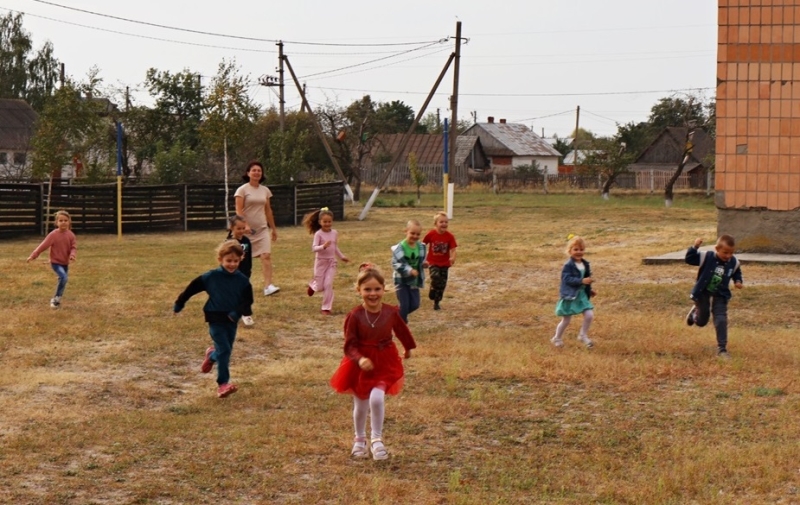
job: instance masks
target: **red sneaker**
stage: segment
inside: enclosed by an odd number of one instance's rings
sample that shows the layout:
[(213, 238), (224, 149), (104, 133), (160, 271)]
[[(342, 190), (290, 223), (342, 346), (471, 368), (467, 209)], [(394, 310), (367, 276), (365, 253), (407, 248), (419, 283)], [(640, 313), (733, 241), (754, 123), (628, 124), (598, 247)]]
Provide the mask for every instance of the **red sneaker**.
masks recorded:
[(217, 394), (219, 398), (224, 398), (234, 393), (239, 389), (235, 384), (226, 383), (219, 385)]
[(205, 358), (201, 366), (201, 373), (208, 373), (212, 370), (214, 362), (211, 360), (211, 356), (216, 347), (212, 346), (208, 347), (205, 353)]
[(307, 291), (308, 296), (310, 297), (314, 295), (315, 291), (311, 286), (308, 286)]

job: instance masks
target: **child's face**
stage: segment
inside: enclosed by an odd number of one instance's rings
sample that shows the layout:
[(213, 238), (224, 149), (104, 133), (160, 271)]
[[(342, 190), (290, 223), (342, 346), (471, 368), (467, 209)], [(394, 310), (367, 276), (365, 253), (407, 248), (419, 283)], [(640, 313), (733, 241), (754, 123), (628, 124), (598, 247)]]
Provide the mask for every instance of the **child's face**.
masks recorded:
[(717, 244), (715, 248), (718, 258), (725, 262), (729, 261), (735, 252), (734, 247), (724, 244)]
[(323, 231), (328, 232), (332, 229), (333, 217), (327, 214), (324, 214), (319, 219), (319, 223)]
[(236, 221), (231, 230), (231, 234), (235, 239), (240, 240), (244, 236), (246, 228), (245, 222), (241, 221)]
[(584, 254), (584, 245), (576, 244), (571, 247), (570, 252), (570, 256), (576, 261), (582, 261)]
[(361, 283), (358, 287), (358, 291), (363, 301), (363, 305), (368, 311), (376, 312), (380, 310), (385, 288), (376, 278), (371, 278)]
[(233, 253), (229, 253), (219, 258), (218, 259), (221, 266), (227, 271), (231, 273), (235, 272), (238, 269), (241, 259), (239, 256)]
[(59, 230), (64, 231), (68, 230), (69, 228), (70, 220), (67, 216), (63, 215), (58, 215), (56, 220), (56, 224)]
[(406, 240), (409, 245), (413, 245), (419, 240), (421, 233), (421, 226), (411, 225), (406, 230)]
[(449, 225), (449, 221), (447, 217), (444, 216), (438, 217), (435, 222), (435, 228), (439, 234), (443, 233), (447, 230)]

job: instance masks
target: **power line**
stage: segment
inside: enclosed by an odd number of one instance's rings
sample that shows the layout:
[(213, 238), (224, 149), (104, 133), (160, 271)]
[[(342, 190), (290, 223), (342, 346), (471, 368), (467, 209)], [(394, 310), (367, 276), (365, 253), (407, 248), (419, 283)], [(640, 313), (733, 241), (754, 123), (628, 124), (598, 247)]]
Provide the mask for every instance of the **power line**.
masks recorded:
[(514, 122), (530, 121), (534, 120), (541, 119), (558, 116), (568, 114), (573, 114), (574, 112), (572, 109), (568, 110), (557, 113), (541, 116), (522, 119), (516, 120)]
[[(712, 87), (695, 87), (691, 88), (684, 88), (664, 90), (621, 91), (617, 92), (596, 92), (574, 93), (460, 93), (460, 96), (485, 97), (552, 97), (575, 96), (594, 96), (617, 95), (658, 94), (682, 92), (683, 91), (703, 91), (716, 89)], [(426, 94), (429, 92), (415, 91), (377, 90), (368, 90), (362, 89), (322, 87), (317, 86), (316, 88), (334, 91), (343, 91), (369, 93), (404, 94), (412, 94), (421, 95)]]
[[(279, 43), (279, 39), (268, 39), (218, 33), (172, 26), (155, 23), (116, 16), (59, 4), (43, 0), (32, 0), (35, 2), (63, 9), (75, 11), (106, 18), (165, 29), (185, 32), (203, 35), (260, 42)], [(431, 41), (392, 43), (328, 43), (301, 41), (284, 41), (282, 42), (303, 45), (328, 46), (349, 47), (369, 47), (392, 46), (405, 46), (427, 44), (438, 41)]]
[[(347, 66), (336, 69), (301, 76), (300, 79), (306, 79), (318, 76), (358, 67), (392, 58), (415, 51), (428, 48), (435, 44), (428, 44), (430, 45), (412, 49), (384, 57), (365, 62), (360, 63)], [(391, 63), (394, 64), (415, 59), (416, 59), (440, 52), (444, 50), (449, 50), (450, 48), (439, 49), (430, 53), (421, 55), (417, 57), (406, 59)], [(364, 69), (364, 71), (371, 70), (384, 67), (389, 65), (380, 65), (382, 66), (373, 67), (369, 69)], [(339, 74), (342, 75), (348, 75), (349, 73), (345, 74)]]

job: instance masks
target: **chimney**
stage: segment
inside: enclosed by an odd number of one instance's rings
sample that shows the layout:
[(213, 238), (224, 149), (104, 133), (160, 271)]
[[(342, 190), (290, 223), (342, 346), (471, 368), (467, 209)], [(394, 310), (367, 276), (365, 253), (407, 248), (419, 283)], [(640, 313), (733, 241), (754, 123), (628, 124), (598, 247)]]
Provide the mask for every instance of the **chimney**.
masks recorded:
[(502, 118), (498, 121), (502, 124), (506, 124), (506, 119), (504, 118)]
[(488, 122), (489, 124), (493, 124), (494, 122), (494, 118), (493, 116), (489, 116), (488, 118)]

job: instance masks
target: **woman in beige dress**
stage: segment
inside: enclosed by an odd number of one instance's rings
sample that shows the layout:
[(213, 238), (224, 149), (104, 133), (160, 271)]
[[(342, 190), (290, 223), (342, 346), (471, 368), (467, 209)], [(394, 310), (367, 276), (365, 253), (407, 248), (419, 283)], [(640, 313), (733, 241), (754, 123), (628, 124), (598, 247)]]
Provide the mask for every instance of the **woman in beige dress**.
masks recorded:
[(246, 232), (252, 245), (252, 258), (261, 257), (262, 270), (264, 279), (264, 295), (268, 296), (278, 292), (280, 288), (274, 285), (272, 279), (271, 243), (277, 240), (277, 233), (273, 214), (270, 203), (271, 191), (265, 186), (261, 185), (264, 179), (263, 166), (259, 161), (250, 161), (242, 180), (247, 181), (235, 191), (235, 202), (236, 214), (244, 217), (247, 224)]

